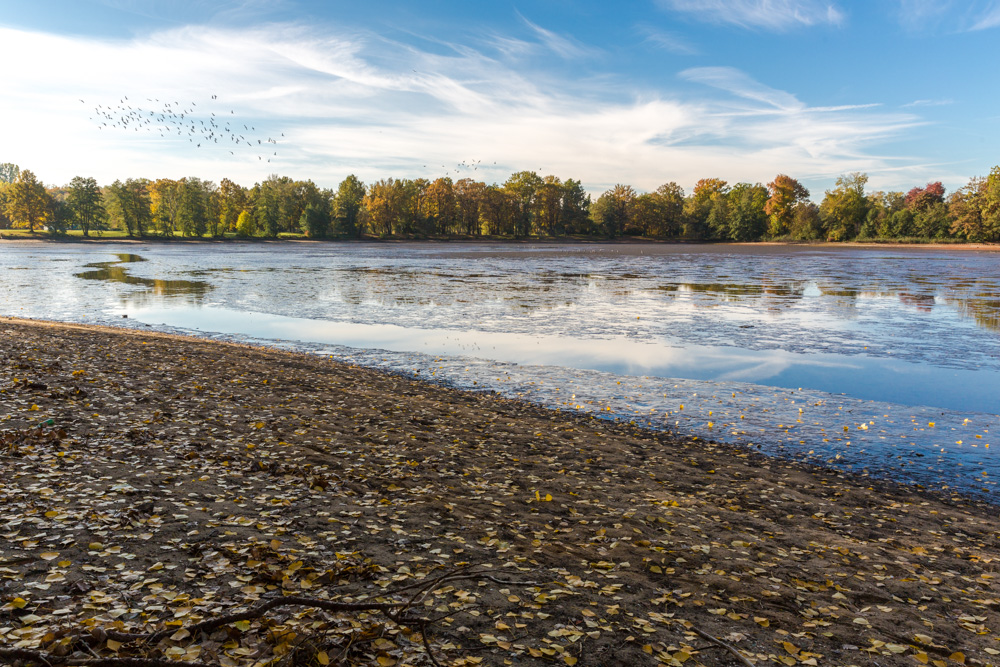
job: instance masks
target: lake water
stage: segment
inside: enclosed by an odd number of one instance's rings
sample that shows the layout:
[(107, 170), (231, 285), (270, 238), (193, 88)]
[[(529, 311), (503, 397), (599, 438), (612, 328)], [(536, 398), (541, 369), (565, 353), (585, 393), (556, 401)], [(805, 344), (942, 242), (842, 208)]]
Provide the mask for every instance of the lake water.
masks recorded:
[(938, 489), (992, 498), (1000, 465), (1000, 253), (930, 248), (634, 245), (514, 245), (426, 243), (320, 244), (58, 244), (0, 243), (0, 312), (8, 315), (148, 328), (287, 347), (475, 389), (493, 390), (559, 408), (586, 411), (758, 448), (763, 451)]

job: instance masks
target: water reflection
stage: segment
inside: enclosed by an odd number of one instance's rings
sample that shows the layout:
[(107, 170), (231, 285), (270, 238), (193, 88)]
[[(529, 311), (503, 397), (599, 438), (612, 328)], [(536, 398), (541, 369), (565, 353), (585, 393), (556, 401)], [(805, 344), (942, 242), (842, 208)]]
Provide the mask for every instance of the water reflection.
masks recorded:
[(137, 286), (146, 289), (125, 295), (122, 300), (123, 304), (135, 306), (145, 306), (154, 303), (159, 299), (182, 297), (189, 303), (199, 303), (212, 288), (209, 283), (200, 281), (176, 280), (143, 277), (131, 275), (125, 265), (147, 261), (143, 256), (127, 253), (118, 253), (116, 261), (89, 263), (84, 266), (92, 270), (74, 274), (78, 278)]

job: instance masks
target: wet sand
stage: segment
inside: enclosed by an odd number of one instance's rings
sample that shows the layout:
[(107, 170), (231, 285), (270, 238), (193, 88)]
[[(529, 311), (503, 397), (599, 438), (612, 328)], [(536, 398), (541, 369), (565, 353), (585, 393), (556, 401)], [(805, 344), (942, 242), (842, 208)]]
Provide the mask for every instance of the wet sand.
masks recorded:
[(203, 635), (178, 632), (154, 647), (96, 644), (86, 651), (63, 637), (78, 628), (177, 629), (244, 603), (285, 593), (337, 600), (367, 600), (451, 570), (478, 573), (432, 593), (418, 610), (433, 620), (424, 633), (440, 664), (645, 664), (992, 665), (1000, 649), (1000, 519), (995, 505), (911, 493), (909, 489), (768, 458), (728, 445), (677, 437), (483, 394), (459, 391), (306, 355), (152, 333), (2, 318), (0, 336), (0, 646), (74, 655), (169, 656), (210, 664), (249, 665), (282, 655), (289, 664), (315, 664), (320, 651), (334, 664), (430, 664), (419, 628), (400, 626), (366, 613), (281, 609), (270, 620)]

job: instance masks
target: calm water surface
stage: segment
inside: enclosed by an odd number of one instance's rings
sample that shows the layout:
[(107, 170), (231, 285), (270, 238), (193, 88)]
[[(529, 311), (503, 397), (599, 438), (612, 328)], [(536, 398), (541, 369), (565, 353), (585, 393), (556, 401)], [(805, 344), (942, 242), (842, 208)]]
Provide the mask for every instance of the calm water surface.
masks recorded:
[(152, 328), (277, 345), (425, 377), (464, 387), (491, 389), (556, 406), (629, 419), (934, 488), (954, 489), (989, 498), (1000, 470), (1000, 253), (933, 249), (608, 245), (373, 244), (78, 245), (0, 244), (0, 312), (10, 315)]

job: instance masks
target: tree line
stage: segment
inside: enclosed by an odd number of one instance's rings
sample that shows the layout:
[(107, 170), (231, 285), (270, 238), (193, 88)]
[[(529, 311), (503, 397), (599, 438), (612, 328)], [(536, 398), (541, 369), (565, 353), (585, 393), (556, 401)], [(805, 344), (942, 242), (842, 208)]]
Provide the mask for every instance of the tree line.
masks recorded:
[(351, 174), (334, 190), (275, 174), (249, 188), (224, 178), (218, 184), (198, 178), (160, 179), (131, 178), (100, 187), (94, 178), (78, 176), (62, 187), (47, 187), (30, 171), (8, 163), (0, 164), (0, 228), (22, 228), (59, 235), (73, 228), (88, 236), (112, 229), (133, 237), (157, 236), (275, 238), (288, 232), (314, 238), (481, 236), (512, 238), (579, 236), (602, 238), (630, 236), (699, 241), (919, 239), (1000, 242), (1000, 165), (984, 177), (975, 177), (950, 195), (939, 181), (904, 192), (866, 191), (868, 176), (860, 172), (842, 175), (817, 206), (808, 191), (797, 179), (781, 174), (768, 184), (735, 183), (716, 178), (700, 179), (689, 194), (673, 181), (645, 194), (620, 183), (593, 200), (578, 180), (542, 176), (530, 171), (515, 172), (502, 184), (463, 179), (382, 179), (367, 185)]

